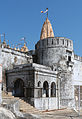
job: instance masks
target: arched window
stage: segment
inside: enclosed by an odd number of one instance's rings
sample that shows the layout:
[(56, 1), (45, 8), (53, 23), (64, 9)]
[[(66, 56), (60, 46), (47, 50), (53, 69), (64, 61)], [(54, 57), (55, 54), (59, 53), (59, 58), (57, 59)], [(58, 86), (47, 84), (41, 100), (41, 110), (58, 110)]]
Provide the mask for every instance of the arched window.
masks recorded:
[(45, 97), (49, 97), (49, 86), (47, 81), (46, 80), (43, 84), (43, 96)]
[(39, 88), (41, 86), (41, 82), (39, 80), (38, 85)]
[(68, 45), (68, 39), (67, 41), (67, 47)]
[(51, 84), (51, 97), (56, 97), (56, 85), (53, 81)]
[(38, 96), (39, 98), (42, 97), (42, 91), (41, 86), (41, 82), (39, 81), (37, 85), (38, 89)]
[(53, 44), (53, 38), (52, 40), (52, 46)]

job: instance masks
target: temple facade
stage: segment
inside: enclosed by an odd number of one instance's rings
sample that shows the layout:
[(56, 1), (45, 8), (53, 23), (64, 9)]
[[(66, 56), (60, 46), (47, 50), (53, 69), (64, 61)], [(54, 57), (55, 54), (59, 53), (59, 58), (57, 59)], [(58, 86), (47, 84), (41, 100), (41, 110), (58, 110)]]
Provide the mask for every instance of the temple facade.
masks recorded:
[[(48, 18), (47, 17), (42, 27), (40, 38), (40, 40), (36, 43), (35, 48), (36, 49), (32, 51), (28, 51), (28, 47), (27, 49), (24, 43), (24, 45), (21, 49), (21, 50), (12, 49), (5, 47), (1, 46), (0, 50), (1, 58), (1, 62), (0, 62), (3, 66), (3, 73), (5, 70), (5, 82), (3, 78), (4, 83), (7, 91), (12, 93), (13, 96), (20, 97), (25, 97), (31, 105), (40, 110), (49, 110), (67, 108), (74, 108), (74, 109), (78, 108), (78, 101), (82, 100), (82, 94), (81, 96), (82, 90), (82, 57), (78, 56), (74, 54), (73, 43), (73, 41), (67, 38), (63, 37), (58, 37), (54, 36), (54, 32), (53, 31), (52, 26)], [(79, 98), (79, 91), (80, 93), (80, 99)], [(80, 101), (80, 106), (81, 104), (82, 106), (81, 101)], [(7, 56), (8, 58), (4, 57)]]

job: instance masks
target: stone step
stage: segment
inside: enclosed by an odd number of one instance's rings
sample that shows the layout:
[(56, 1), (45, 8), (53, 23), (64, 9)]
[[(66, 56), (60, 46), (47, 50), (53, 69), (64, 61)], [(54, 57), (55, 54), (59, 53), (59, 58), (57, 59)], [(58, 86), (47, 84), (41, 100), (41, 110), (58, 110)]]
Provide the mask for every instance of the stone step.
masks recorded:
[(13, 99), (11, 100), (15, 99), (19, 100), (20, 104), (19, 106), (19, 110), (23, 112), (33, 113), (40, 112), (32, 106), (30, 104), (23, 100), (23, 98), (16, 97), (12, 96), (12, 93), (8, 93), (8, 94), (4, 92), (2, 92), (2, 98), (5, 99)]

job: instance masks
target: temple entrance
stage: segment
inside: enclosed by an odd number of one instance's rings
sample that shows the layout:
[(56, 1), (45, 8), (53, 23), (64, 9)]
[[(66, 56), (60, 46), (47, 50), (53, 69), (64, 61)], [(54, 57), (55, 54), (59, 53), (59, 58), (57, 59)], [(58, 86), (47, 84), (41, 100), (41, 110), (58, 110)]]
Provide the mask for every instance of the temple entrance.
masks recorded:
[(24, 97), (24, 84), (23, 80), (19, 79), (17, 79), (14, 84), (13, 95), (13, 96), (20, 97)]

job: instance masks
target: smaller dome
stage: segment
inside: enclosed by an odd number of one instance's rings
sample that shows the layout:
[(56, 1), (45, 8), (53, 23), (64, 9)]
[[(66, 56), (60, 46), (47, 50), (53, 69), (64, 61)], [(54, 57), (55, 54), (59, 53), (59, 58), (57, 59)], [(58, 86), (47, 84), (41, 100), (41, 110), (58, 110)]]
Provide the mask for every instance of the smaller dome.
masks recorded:
[(18, 49), (17, 47), (17, 51), (20, 51), (19, 47)]
[(51, 38), (55, 36), (54, 35), (53, 31), (52, 26), (48, 18), (46, 18), (46, 20), (43, 25), (41, 32), (40, 39), (50, 38), (51, 36)]
[[(16, 47), (13, 49), (16, 50)], [(19, 48), (18, 49), (19, 51)]]
[(3, 44), (6, 45), (6, 41), (4, 39)]
[(10, 48), (9, 44), (8, 46), (7, 44), (7, 48)]
[(25, 42), (24, 45), (21, 49), (22, 52), (28, 52), (28, 47), (27, 49)]
[(4, 48), (8, 47), (7, 46), (6, 41), (4, 39), (3, 44)]
[(22, 53), (23, 52), (23, 48), (21, 48)]

